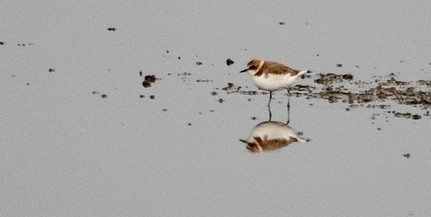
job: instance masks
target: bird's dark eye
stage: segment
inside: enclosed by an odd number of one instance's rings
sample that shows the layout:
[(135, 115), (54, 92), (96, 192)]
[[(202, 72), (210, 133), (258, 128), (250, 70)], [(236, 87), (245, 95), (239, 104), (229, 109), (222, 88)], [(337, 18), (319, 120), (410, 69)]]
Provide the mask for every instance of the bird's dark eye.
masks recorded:
[(254, 143), (248, 143), (248, 146), (251, 148), (255, 147), (257, 145)]
[(258, 68), (254, 65), (250, 65), (252, 66), (249, 66), (249, 70), (254, 70)]

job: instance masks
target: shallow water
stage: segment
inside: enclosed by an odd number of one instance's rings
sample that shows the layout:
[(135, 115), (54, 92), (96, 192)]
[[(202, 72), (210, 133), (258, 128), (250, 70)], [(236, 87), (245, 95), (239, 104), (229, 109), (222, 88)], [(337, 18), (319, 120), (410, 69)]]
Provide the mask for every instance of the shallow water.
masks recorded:
[[(86, 2), (61, 3), (53, 1), (26, 3), (16, 1), (5, 3), (1, 10), (0, 39), (0, 94), (3, 104), (0, 108), (0, 154), (1, 186), (0, 207), (2, 216), (321, 216), (429, 216), (431, 212), (431, 157), (429, 104), (410, 105), (389, 98), (365, 103), (335, 101), (314, 97), (306, 90), (296, 89), (291, 99), (290, 127), (309, 142), (293, 142), (280, 149), (252, 154), (240, 140), (247, 140), (255, 126), (268, 120), (267, 102), (268, 95), (254, 87), (248, 75), (238, 73), (251, 58), (263, 58), (285, 63), (295, 68), (312, 70), (313, 74), (297, 83), (313, 88), (312, 93), (325, 92), (326, 85), (315, 83), (321, 73), (353, 74), (353, 81), (341, 81), (335, 84), (353, 92), (369, 89), (393, 77), (425, 92), (431, 89), (426, 85), (417, 85), (419, 80), (429, 81), (431, 72), (431, 28), (427, 23), (431, 4), (425, 1), (412, 3), (381, 1), (377, 3), (314, 2), (288, 1), (235, 3), (218, 1), (209, 3), (186, 1), (176, 3), (155, 1), (142, 3)], [(287, 122), (287, 95), (283, 92), (276, 92), (271, 106), (272, 121)], [(142, 86), (145, 75), (155, 75), (156, 81), (146, 88)], [(420, 115), (420, 119), (396, 117), (396, 112)], [(227, 58), (233, 59), (234, 64), (226, 66)], [(230, 83), (238, 89), (224, 89)], [(363, 86), (353, 82), (367, 82)]]

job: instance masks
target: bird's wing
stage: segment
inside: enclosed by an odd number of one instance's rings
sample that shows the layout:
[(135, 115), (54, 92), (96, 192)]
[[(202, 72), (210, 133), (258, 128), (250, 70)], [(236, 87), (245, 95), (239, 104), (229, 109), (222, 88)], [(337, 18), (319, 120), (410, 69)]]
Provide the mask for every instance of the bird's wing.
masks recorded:
[(268, 65), (268, 71), (272, 71), (270, 72), (278, 74), (283, 74), (288, 73), (292, 75), (292, 76), (298, 74), (299, 71), (288, 67), (282, 64), (273, 62), (269, 62)]

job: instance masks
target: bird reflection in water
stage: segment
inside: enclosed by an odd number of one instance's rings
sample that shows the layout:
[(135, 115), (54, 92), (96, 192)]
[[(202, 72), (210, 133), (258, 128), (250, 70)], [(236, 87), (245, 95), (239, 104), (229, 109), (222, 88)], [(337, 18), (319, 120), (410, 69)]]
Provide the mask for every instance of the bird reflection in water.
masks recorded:
[(286, 147), (292, 143), (299, 142), (309, 142), (310, 140), (302, 137), (299, 133), (285, 123), (276, 121), (266, 121), (260, 123), (253, 128), (250, 135), (247, 140), (240, 139), (240, 141), (246, 144), (246, 148), (250, 151), (254, 153), (259, 152), (276, 150), (281, 148)]

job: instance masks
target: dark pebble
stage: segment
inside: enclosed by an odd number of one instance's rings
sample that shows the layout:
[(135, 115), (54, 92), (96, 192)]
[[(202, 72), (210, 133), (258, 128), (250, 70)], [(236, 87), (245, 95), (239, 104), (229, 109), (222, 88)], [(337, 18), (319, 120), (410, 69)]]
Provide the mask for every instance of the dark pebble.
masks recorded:
[(106, 29), (109, 31), (116, 31), (116, 28), (111, 27)]
[(336, 64), (336, 67), (342, 67), (342, 64)]
[(218, 101), (219, 103), (223, 103), (224, 101), (221, 97)]
[(410, 154), (408, 153), (402, 155), (405, 156), (403, 157), (410, 158)]
[(204, 64), (202, 62), (198, 61), (197, 60), (196, 65), (199, 65), (197, 66)]
[(141, 98), (142, 98), (146, 97), (143, 95), (138, 96)]
[(353, 79), (353, 75), (351, 74), (346, 74), (342, 75), (342, 78), (348, 80), (352, 80)]
[(51, 68), (49, 68), (49, 72), (55, 72), (55, 69)]
[(417, 114), (413, 115), (412, 114), (412, 119), (417, 120), (421, 119), (421, 116)]
[(191, 126), (193, 124), (189, 123), (188, 122), (188, 126)]
[(150, 95), (150, 99), (155, 99), (155, 96), (154, 95)]
[(139, 71), (139, 75), (142, 76), (142, 71)]
[(144, 80), (150, 82), (150, 83), (154, 83), (156, 80), (156, 76), (154, 75), (146, 75), (144, 78)]
[(229, 58), (229, 59), (226, 60), (227, 67), (228, 66), (229, 66), (235, 63), (234, 62), (233, 60)]
[(142, 82), (143, 87), (146, 88), (151, 87), (151, 82), (146, 80)]
[(280, 24), (278, 25), (285, 25), (287, 23), (283, 21), (278, 23)]
[(0, 45), (5, 45), (3, 44), (5, 43), (0, 41)]
[(211, 95), (215, 96), (215, 95), (219, 94), (215, 91), (214, 91), (210, 93), (212, 94)]
[(103, 98), (107, 98), (107, 95), (106, 94), (102, 94), (101, 97)]

